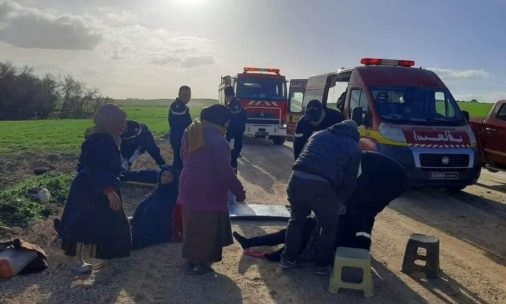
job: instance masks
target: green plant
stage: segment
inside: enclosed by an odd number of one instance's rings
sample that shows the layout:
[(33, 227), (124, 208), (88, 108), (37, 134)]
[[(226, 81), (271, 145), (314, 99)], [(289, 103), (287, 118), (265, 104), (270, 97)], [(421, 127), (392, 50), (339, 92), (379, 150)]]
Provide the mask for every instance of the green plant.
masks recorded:
[[(31, 221), (51, 215), (52, 211), (50, 204), (62, 203), (67, 197), (69, 187), (72, 180), (72, 176), (68, 174), (56, 173), (48, 173), (42, 176), (30, 178), (19, 183), (15, 186), (4, 190), (0, 192), (0, 224), (11, 226), (15, 226), (26, 227)], [(49, 203), (43, 203), (30, 198), (27, 194), (29, 190), (37, 187), (43, 187), (48, 189), (51, 194), (51, 199)]]

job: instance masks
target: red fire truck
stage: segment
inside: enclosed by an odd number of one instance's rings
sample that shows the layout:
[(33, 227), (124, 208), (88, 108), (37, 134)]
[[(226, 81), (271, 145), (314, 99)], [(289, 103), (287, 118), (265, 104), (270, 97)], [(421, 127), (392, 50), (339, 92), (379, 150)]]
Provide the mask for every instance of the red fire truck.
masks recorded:
[(279, 145), (283, 144), (286, 138), (287, 96), (286, 81), (285, 77), (281, 75), (279, 69), (271, 68), (265, 68), (245, 67), (243, 72), (234, 77), (230, 76), (222, 76), (219, 88), (219, 102), (225, 105), (224, 88), (229, 85), (234, 87), (236, 94), (247, 114), (247, 121), (245, 135), (260, 138), (267, 138), (273, 140), (274, 144)]

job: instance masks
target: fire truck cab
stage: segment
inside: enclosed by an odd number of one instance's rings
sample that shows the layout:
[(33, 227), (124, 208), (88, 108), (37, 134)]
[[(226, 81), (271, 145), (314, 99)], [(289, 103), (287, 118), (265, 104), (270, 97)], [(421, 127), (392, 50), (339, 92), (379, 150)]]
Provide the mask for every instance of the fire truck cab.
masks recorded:
[(224, 88), (227, 86), (233, 86), (236, 92), (236, 96), (240, 101), (247, 114), (247, 119), (245, 135), (260, 138), (267, 138), (273, 140), (274, 144), (279, 145), (283, 144), (286, 138), (287, 96), (286, 81), (285, 77), (281, 75), (279, 69), (269, 68), (263, 68), (245, 67), (243, 72), (234, 77), (230, 76), (222, 76), (219, 88), (219, 102), (225, 105)]
[(346, 119), (353, 119), (359, 124), (360, 144), (362, 149), (380, 152), (393, 158), (403, 165), (407, 170), (410, 184), (414, 186), (444, 187), (453, 190), (459, 190), (476, 182), (480, 174), (480, 166), (477, 154), (476, 140), (468, 123), (469, 114), (461, 111), (447, 87), (434, 72), (420, 68), (412, 68), (414, 61), (370, 58), (361, 59), (363, 66), (310, 77), (305, 92), (304, 101), (311, 99), (327, 100), (329, 89), (340, 83), (347, 87), (343, 99), (342, 110)]

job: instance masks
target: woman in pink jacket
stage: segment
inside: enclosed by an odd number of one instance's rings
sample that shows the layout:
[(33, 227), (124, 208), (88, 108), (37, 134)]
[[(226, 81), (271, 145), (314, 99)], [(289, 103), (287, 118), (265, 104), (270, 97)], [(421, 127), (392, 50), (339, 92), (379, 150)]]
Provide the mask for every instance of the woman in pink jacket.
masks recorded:
[(231, 116), (230, 112), (225, 106), (216, 104), (206, 108), (201, 111), (200, 121), (195, 121), (186, 129), (182, 143), (182, 151), (183, 167), (180, 178), (180, 184), (178, 202), (182, 207), (183, 219), (183, 237), (182, 256), (188, 261), (189, 273), (194, 274), (201, 274), (210, 273), (214, 271), (209, 265), (222, 260), (222, 248), (233, 243), (228, 207), (228, 190), (237, 196), (237, 201), (241, 202), (245, 200), (245, 192), (241, 183), (237, 178), (230, 164), (231, 159), (229, 146), (224, 137)]

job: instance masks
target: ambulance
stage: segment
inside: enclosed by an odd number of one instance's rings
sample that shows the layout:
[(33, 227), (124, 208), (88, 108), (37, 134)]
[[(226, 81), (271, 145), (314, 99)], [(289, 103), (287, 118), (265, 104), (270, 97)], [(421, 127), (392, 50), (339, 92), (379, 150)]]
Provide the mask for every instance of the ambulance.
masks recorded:
[[(420, 68), (414, 68), (415, 62), (411, 60), (402, 60), (374, 58), (363, 58), (360, 66), (348, 69), (343, 68), (336, 72), (327, 73), (310, 77), (305, 88), (302, 109), (309, 100), (317, 99), (326, 104), (331, 100), (336, 101), (337, 96), (342, 96), (336, 106), (341, 110), (346, 119), (353, 119), (358, 123), (359, 127), (361, 149), (380, 152), (396, 160), (406, 168), (411, 186), (418, 187), (440, 187), (458, 191), (476, 182), (480, 174), (480, 163), (478, 157), (476, 139), (469, 125), (469, 113), (461, 111), (447, 87), (434, 72)], [(337, 93), (331, 96), (336, 87), (340, 88)]]

